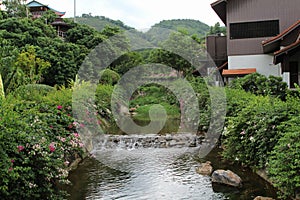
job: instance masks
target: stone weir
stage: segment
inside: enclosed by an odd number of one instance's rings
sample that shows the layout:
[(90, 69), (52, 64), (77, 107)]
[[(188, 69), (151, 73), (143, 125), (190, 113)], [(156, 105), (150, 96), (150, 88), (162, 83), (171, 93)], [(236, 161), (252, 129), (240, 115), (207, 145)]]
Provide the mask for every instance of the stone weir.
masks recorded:
[(197, 147), (201, 144), (204, 139), (204, 135), (200, 135), (185, 133), (177, 133), (173, 134), (159, 135), (155, 134), (133, 135), (106, 135), (102, 137), (97, 140), (98, 148), (104, 148), (109, 149), (116, 148), (127, 149), (150, 148), (167, 148), (174, 147), (178, 148), (191, 147)]

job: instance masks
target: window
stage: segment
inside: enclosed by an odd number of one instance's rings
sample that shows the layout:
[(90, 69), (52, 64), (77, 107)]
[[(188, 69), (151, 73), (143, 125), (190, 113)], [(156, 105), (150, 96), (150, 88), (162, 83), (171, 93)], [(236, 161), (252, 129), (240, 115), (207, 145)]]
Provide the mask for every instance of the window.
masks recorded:
[(271, 20), (267, 21), (248, 22), (238, 23), (231, 23), (230, 26), (230, 39), (238, 39), (253, 38), (266, 37), (275, 36), (279, 34), (279, 20)]

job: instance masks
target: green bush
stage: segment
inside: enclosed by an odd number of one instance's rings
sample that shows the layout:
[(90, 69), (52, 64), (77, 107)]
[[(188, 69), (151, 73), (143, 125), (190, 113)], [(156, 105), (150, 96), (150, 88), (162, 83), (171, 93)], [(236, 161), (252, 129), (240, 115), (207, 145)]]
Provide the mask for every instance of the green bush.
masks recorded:
[[(277, 143), (280, 137), (278, 133), (278, 127), (281, 122), (288, 120), (289, 116), (289, 111), (285, 102), (282, 102), (281, 100), (268, 97), (257, 96), (245, 105), (243, 109), (231, 117), (227, 117), (227, 127), (225, 128), (223, 136), (224, 140), (224, 150), (223, 154), (225, 158), (241, 163), (241, 164), (255, 168), (265, 168), (267, 161), (268, 153), (272, 151), (274, 147)], [(242, 91), (241, 96), (245, 93)]]
[[(180, 119), (180, 112), (179, 108), (175, 105), (171, 105), (165, 102), (163, 102), (159, 104), (162, 106), (163, 106), (166, 111), (168, 118), (179, 119)], [(138, 114), (136, 115), (134, 115), (133, 118), (138, 120), (142, 120), (145, 121), (150, 120), (149, 116), (149, 112), (151, 107), (153, 104), (151, 105), (146, 105), (138, 107), (135, 112)], [(161, 119), (156, 119), (159, 120)]]
[(243, 91), (245, 90), (240, 90), (236, 89), (226, 88), (227, 106), (226, 116), (233, 117), (237, 116), (244, 108), (248, 106), (250, 102), (254, 101), (257, 97), (257, 96), (249, 92)]
[(299, 175), (300, 169), (300, 128), (299, 124), (300, 116), (300, 109), (299, 98), (292, 97), (287, 99), (287, 106), (290, 108), (289, 111), (290, 120), (285, 121), (280, 125), (278, 129), (278, 133), (281, 137), (271, 153), (269, 159), (269, 163), (268, 168), (269, 175), (275, 186), (283, 191), (282, 197), (293, 196), (297, 193), (300, 194), (300, 179)]
[[(211, 113), (211, 97), (207, 86), (206, 83), (203, 78), (199, 77), (192, 77), (194, 78), (190, 78), (189, 81), (198, 99), (200, 115), (198, 131), (207, 131), (210, 125)], [(210, 88), (211, 91), (217, 88)]]
[(32, 101), (30, 100), (40, 100), (50, 92), (56, 90), (52, 87), (47, 85), (37, 84), (28, 84), (30, 85), (25, 85), (20, 87), (16, 89), (13, 93), (14, 96), (20, 99)]
[[(105, 85), (99, 84), (96, 89), (95, 98), (95, 105), (99, 116), (101, 121), (104, 122), (107, 120), (111, 123), (109, 124), (112, 125), (115, 123), (112, 113), (111, 108), (111, 98), (114, 87), (110, 85)], [(108, 123), (107, 125), (109, 126)]]
[[(183, 86), (181, 81), (172, 81), (173, 87), (186, 99), (179, 99), (171, 90), (159, 85), (155, 84), (150, 84), (142, 87), (133, 94), (133, 98), (130, 102), (130, 107), (139, 107), (136, 112), (137, 112), (137, 116), (134, 118), (145, 119), (148, 117), (148, 112), (151, 105), (156, 104), (161, 104), (166, 108), (167, 114), (174, 118), (178, 117), (180, 120), (180, 101), (182, 103), (189, 102), (194, 96), (187, 91), (184, 84)], [(200, 115), (200, 119), (194, 119), (193, 118), (194, 122), (190, 121), (190, 124), (194, 124), (198, 121), (198, 131), (207, 131), (209, 126), (210, 121), (211, 109), (211, 101), (209, 92), (206, 84), (202, 77), (187, 77), (189, 82), (198, 99), (198, 102)], [(191, 116), (197, 116), (196, 109), (190, 110), (188, 114)], [(195, 113), (190, 113), (194, 111)]]
[(116, 85), (114, 84), (118, 83), (119, 79), (120, 79), (120, 75), (116, 72), (112, 70), (108, 69), (105, 70), (100, 72), (101, 79), (100, 79), (99, 83), (101, 84)]
[(248, 92), (250, 92), (257, 95), (270, 96), (278, 98), (285, 100), (287, 92), (287, 83), (283, 82), (281, 77), (270, 76), (269, 78), (263, 75), (257, 73), (253, 73), (246, 76), (242, 78), (239, 78), (234, 80), (230, 83), (229, 87), (237, 89), (242, 89)]
[(140, 87), (132, 96), (133, 96), (129, 106), (133, 107), (151, 104), (159, 104), (163, 102), (173, 105), (175, 104), (179, 106), (179, 103), (176, 97), (171, 91), (164, 87), (156, 84), (151, 84)]
[(296, 196), (296, 190), (299, 194), (300, 190), (300, 175), (299, 177), (300, 169), (300, 128), (299, 124), (300, 116), (295, 116), (290, 120), (284, 123), (280, 127), (280, 131), (284, 137), (281, 137), (271, 153), (269, 160), (268, 172), (271, 179), (276, 187), (284, 191), (283, 197), (292, 196)]
[(46, 95), (44, 102), (27, 101), (18, 99), (11, 95), (6, 98), (2, 103), (0, 110), (0, 156), (1, 160), (0, 165), (0, 195), (2, 199), (63, 199), (65, 193), (61, 191), (57, 187), (59, 183), (68, 183), (67, 179), (68, 175), (67, 167), (74, 158), (83, 154), (82, 149), (83, 145), (80, 140), (79, 136), (76, 132), (76, 128), (81, 128), (80, 123), (76, 122), (71, 115), (71, 107), (65, 107), (59, 104), (52, 104)]

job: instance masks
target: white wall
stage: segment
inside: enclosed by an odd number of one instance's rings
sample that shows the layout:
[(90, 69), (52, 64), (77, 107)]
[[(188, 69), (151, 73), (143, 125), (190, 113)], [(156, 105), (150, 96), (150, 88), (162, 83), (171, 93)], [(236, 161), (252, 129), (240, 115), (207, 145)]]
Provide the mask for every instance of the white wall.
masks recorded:
[(268, 77), (269, 76), (271, 75), (276, 76), (281, 76), (280, 67), (280, 65), (274, 65), (273, 62), (273, 56), (271, 55), (261, 54), (263, 55), (253, 55), (233, 56), (229, 56), (228, 59), (228, 68), (231, 69), (239, 69), (252, 68), (256, 68), (257, 72), (264, 75)]
[(282, 75), (283, 81), (287, 83), (287, 84), (290, 89), (290, 73), (288, 72), (284, 72)]

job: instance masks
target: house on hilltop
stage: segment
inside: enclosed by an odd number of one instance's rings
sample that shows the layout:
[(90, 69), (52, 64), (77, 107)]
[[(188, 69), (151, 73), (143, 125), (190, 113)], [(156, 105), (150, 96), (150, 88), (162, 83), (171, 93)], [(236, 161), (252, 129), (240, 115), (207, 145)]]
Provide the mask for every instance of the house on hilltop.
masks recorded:
[(65, 12), (61, 12), (49, 7), (49, 6), (42, 4), (36, 1), (32, 1), (28, 3), (27, 6), (34, 19), (40, 18), (46, 11), (50, 10), (54, 12), (57, 16), (57, 19), (52, 23), (51, 24), (56, 30), (59, 37), (64, 38), (66, 37), (66, 33), (69, 28), (69, 25), (63, 21), (62, 17), (65, 15)]
[(41, 17), (44, 13), (45, 12), (49, 10), (51, 10), (59, 17), (61, 17), (65, 15), (65, 12), (61, 12), (49, 7), (48, 5), (45, 5), (36, 1), (32, 1), (28, 3), (27, 6), (28, 7), (31, 14), (32, 14), (33, 18), (37, 18)]
[[(227, 79), (248, 74), (255, 72), (268, 76), (281, 76), (286, 83), (291, 87), (300, 83), (300, 23), (299, 0), (291, 0), (287, 1), (277, 0), (219, 0), (211, 4), (213, 9), (227, 27), (226, 45), (227, 53), (227, 62), (218, 66), (222, 74)], [(207, 46), (208, 52), (212, 51), (211, 48), (224, 49), (224, 42), (211, 45), (210, 42), (215, 42), (218, 40), (207, 40)]]

